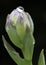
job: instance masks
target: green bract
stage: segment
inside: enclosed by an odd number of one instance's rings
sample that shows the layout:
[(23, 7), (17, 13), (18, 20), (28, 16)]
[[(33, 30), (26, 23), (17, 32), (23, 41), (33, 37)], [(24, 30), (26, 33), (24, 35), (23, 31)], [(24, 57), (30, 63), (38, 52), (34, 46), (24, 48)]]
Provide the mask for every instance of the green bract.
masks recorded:
[[(33, 36), (34, 26), (31, 16), (30, 17), (29, 13), (25, 12), (23, 8), (24, 7), (19, 7), (15, 9), (9, 14), (8, 15), (6, 21), (6, 23), (5, 28), (8, 35), (10, 39), (14, 45), (21, 49), (22, 53), (23, 53), (24, 59), (23, 59), (19, 56), (19, 52), (18, 54), (11, 45), (6, 41), (4, 37), (3, 36), (4, 45), (9, 54), (15, 62), (19, 65), (32, 65), (32, 58), (34, 46), (35, 41)], [(39, 64), (38, 63), (38, 65), (39, 65)]]

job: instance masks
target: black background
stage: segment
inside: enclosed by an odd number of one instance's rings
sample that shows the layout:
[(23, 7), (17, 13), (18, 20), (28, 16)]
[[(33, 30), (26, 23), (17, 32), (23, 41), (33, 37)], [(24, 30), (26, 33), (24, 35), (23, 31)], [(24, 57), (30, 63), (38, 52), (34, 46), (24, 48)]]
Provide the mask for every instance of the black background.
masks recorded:
[(2, 36), (3, 34), (5, 36), (6, 40), (10, 43), (16, 50), (17, 51), (19, 52), (21, 57), (23, 57), (21, 50), (16, 47), (14, 47), (14, 45), (12, 45), (12, 42), (10, 40), (5, 30), (6, 17), (7, 15), (8, 14), (14, 9), (19, 6), (20, 6), (24, 7), (25, 11), (29, 12), (33, 20), (34, 24), (34, 36), (36, 41), (34, 49), (33, 60), (32, 58), (33, 64), (33, 65), (37, 65), (38, 60), (39, 56), (40, 53), (42, 49), (44, 49), (45, 59), (46, 57), (46, 2), (37, 2), (39, 1), (36, 2), (28, 0), (29, 1), (25, 0), (1, 0), (0, 3), (0, 65), (17, 65), (15, 63), (11, 58), (7, 52), (3, 45)]

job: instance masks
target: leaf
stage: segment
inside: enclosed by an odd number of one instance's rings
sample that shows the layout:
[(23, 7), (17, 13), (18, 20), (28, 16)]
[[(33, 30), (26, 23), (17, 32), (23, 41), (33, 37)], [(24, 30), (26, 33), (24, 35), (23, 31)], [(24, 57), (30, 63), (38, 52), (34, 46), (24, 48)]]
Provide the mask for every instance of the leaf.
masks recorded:
[(45, 60), (43, 52), (43, 50), (42, 50), (39, 57), (38, 65), (45, 65)]
[(19, 55), (16, 51), (15, 53), (15, 50), (5, 39), (3, 35), (2, 37), (4, 44), (4, 46), (11, 57), (18, 65), (22, 65), (23, 61), (23, 60)]

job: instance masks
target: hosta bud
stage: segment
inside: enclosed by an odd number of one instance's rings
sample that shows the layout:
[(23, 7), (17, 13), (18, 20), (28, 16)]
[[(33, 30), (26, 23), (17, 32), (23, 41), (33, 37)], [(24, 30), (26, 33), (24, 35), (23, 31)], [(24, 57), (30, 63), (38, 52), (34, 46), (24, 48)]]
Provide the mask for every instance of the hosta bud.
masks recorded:
[[(34, 25), (33, 25), (33, 22), (31, 16), (27, 12), (24, 11), (23, 7), (19, 7), (13, 10), (13, 11), (7, 16), (7, 19), (6, 19), (6, 31), (7, 31), (7, 33), (8, 33), (10, 40), (13, 42), (14, 45), (16, 45), (17, 47), (21, 48), (21, 50), (23, 51), (23, 54), (25, 58), (29, 60), (32, 59), (33, 47), (34, 47), (33, 29), (34, 30)], [(24, 49), (23, 48), (24, 48)], [(23, 50), (22, 49), (23, 49)], [(31, 51), (30, 51), (31, 50)]]
[(38, 64), (39, 65), (45, 65), (45, 61), (44, 54), (44, 49), (42, 49), (39, 57)]
[[(16, 32), (17, 30), (18, 35), (22, 38), (24, 36), (25, 31), (29, 29), (32, 33), (33, 31), (33, 23), (31, 18), (29, 14), (24, 11), (23, 7), (19, 7), (15, 9), (9, 14), (8, 14), (6, 22), (6, 29), (7, 31), (10, 27), (11, 26), (15, 27)], [(22, 36), (22, 37), (21, 37), (21, 36)]]

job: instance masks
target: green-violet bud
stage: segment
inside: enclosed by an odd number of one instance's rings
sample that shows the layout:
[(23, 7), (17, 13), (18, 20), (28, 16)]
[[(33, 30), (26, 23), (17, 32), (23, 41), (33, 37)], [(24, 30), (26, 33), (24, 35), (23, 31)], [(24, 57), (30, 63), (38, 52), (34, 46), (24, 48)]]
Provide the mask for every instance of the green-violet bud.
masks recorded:
[[(31, 33), (32, 33), (34, 29), (33, 24), (33, 22), (31, 16), (26, 12), (25, 12), (23, 7), (19, 7), (15, 9), (9, 14), (8, 15), (6, 21), (6, 27), (7, 29), (5, 30), (9, 29), (10, 25), (16, 27), (14, 28), (18, 28), (16, 29), (18, 34), (19, 34), (20, 36), (22, 31), (24, 35), (24, 32), (27, 30), (25, 29), (30, 29)], [(23, 28), (23, 32), (22, 29), (21, 28)], [(18, 30), (19, 30), (19, 31), (18, 32)]]
[[(14, 44), (15, 45), (20, 48), (21, 48), (22, 51), (25, 58), (28, 60), (32, 59), (33, 50), (34, 46), (34, 42), (35, 42), (33, 37), (33, 33), (34, 27), (33, 22), (31, 17), (28, 13), (24, 11), (23, 7), (19, 7), (15, 9), (9, 14), (8, 15), (6, 21), (6, 27), (5, 27), (10, 39)], [(23, 49), (22, 50), (22, 48), (23, 48)]]

